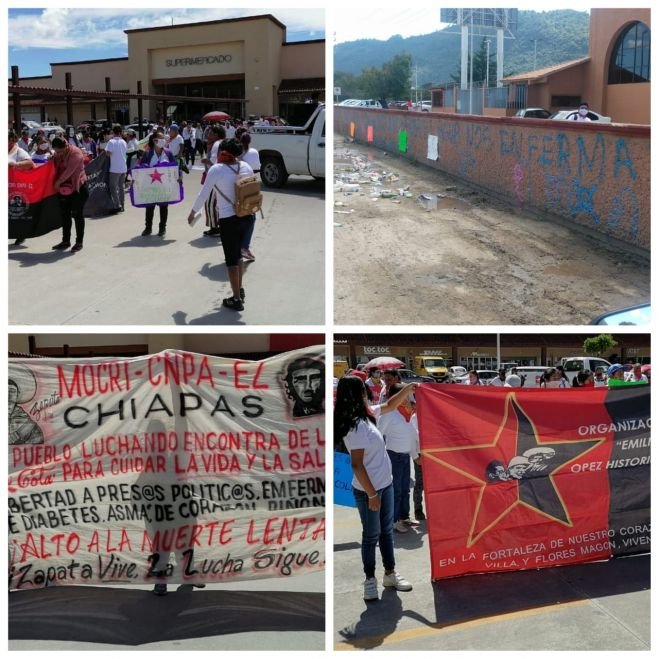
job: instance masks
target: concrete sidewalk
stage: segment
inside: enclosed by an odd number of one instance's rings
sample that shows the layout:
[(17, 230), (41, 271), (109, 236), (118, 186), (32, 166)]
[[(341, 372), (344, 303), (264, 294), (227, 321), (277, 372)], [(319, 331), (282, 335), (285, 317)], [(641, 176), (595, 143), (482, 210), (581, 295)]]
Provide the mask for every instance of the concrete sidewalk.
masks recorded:
[[(399, 650), (650, 650), (650, 555), (644, 555), (603, 562), (537, 570), (467, 576), (431, 583), (429, 552), (425, 523), (406, 534), (395, 534), (397, 570), (415, 586), (412, 592), (399, 592), (381, 588), (380, 601), (365, 603), (362, 598), (362, 574), (360, 548), (361, 526), (356, 509), (334, 506), (334, 649), (339, 650), (369, 649)], [(381, 585), (382, 569), (378, 551), (378, 580)]]
[[(126, 212), (118, 215), (86, 220), (84, 249), (78, 253), (52, 251), (51, 247), (62, 239), (59, 230), (38, 238), (29, 239), (21, 246), (9, 245), (9, 325), (315, 325), (325, 323), (325, 183), (306, 177), (291, 177), (284, 187), (276, 191), (264, 190), (264, 218), (257, 217), (252, 248), (257, 260), (248, 265), (244, 283), (247, 295), (244, 312), (237, 312), (222, 307), (222, 299), (231, 295), (220, 240), (203, 236), (204, 219), (191, 228), (187, 224), (187, 217), (200, 186), (201, 168), (197, 167), (184, 178), (185, 201), (170, 207), (166, 238), (140, 236), (144, 226), (144, 210), (131, 207), (128, 197), (125, 204)], [(154, 227), (157, 233), (158, 213), (156, 209)]]
[(131, 651), (136, 650), (194, 651), (241, 650), (323, 650), (325, 643), (325, 571), (292, 577), (209, 585), (203, 590), (193, 590), (191, 586), (170, 585), (167, 597), (154, 597), (149, 586), (112, 586), (94, 587), (74, 586), (10, 592), (9, 597), (9, 650), (64, 651), (93, 650)]

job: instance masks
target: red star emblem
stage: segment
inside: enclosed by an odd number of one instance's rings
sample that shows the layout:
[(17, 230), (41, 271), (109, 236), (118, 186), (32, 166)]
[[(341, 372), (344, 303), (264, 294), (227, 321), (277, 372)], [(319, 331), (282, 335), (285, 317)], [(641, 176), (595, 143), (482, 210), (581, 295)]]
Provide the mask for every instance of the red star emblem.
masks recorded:
[(510, 393), (506, 399), (504, 415), (498, 430), (490, 442), (478, 445), (430, 449), (422, 451), (425, 457), (461, 475), (479, 486), (475, 508), (467, 540), (467, 547), (471, 547), (518, 506), (523, 506), (550, 520), (567, 527), (573, 526), (569, 511), (565, 505), (555, 475), (569, 463), (600, 445), (606, 438), (561, 441), (556, 442), (544, 440), (540, 437), (532, 421), (517, 401), (514, 393)]
[(155, 170), (154, 172), (150, 174), (151, 180), (152, 183), (156, 181), (163, 183), (162, 182), (162, 175), (159, 171)]

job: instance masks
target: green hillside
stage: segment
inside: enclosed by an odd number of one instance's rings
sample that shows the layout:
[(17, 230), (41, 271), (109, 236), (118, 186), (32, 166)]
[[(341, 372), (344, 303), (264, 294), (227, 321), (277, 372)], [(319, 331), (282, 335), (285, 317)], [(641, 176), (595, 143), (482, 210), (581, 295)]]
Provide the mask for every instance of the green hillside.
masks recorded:
[[(359, 74), (364, 68), (381, 66), (396, 55), (404, 52), (409, 53), (418, 69), (419, 86), (447, 82), (459, 70), (460, 54), (460, 35), (447, 33), (448, 28), (428, 34), (406, 38), (396, 35), (385, 41), (368, 39), (338, 44), (334, 49), (335, 83), (340, 84), (342, 74)], [(572, 10), (558, 10), (542, 12), (520, 10), (515, 39), (504, 39), (504, 75), (533, 70), (534, 48), (533, 39), (537, 40), (537, 69), (588, 55), (589, 13)], [(495, 60), (496, 36), (492, 35), (490, 50), (491, 58)], [(474, 51), (480, 47), (480, 37), (474, 37)]]

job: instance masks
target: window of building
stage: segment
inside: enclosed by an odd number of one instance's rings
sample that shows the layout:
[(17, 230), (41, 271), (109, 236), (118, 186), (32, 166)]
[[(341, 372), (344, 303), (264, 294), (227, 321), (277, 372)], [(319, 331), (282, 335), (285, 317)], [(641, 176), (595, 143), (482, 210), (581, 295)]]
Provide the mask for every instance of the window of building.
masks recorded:
[(551, 97), (551, 108), (571, 108), (579, 106), (581, 103), (581, 98), (578, 96), (556, 95)]
[(631, 25), (621, 34), (616, 43), (610, 60), (608, 82), (610, 84), (619, 84), (643, 82), (650, 82), (650, 29), (642, 23), (636, 22)]

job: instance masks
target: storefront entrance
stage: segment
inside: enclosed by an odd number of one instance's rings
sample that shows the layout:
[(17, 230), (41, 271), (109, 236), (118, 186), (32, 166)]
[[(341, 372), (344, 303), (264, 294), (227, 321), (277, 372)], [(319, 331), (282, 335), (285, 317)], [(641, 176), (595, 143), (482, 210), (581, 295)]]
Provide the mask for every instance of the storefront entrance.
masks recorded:
[[(230, 76), (210, 77), (169, 80), (153, 80), (154, 93), (163, 95), (184, 96), (189, 99), (184, 102), (179, 101), (168, 103), (158, 102), (157, 119), (171, 118), (179, 122), (184, 120), (199, 121), (205, 113), (216, 110), (227, 112), (232, 117), (244, 118), (245, 101), (239, 99), (245, 99), (245, 84), (243, 75)], [(195, 97), (217, 98), (217, 102), (195, 101)]]

